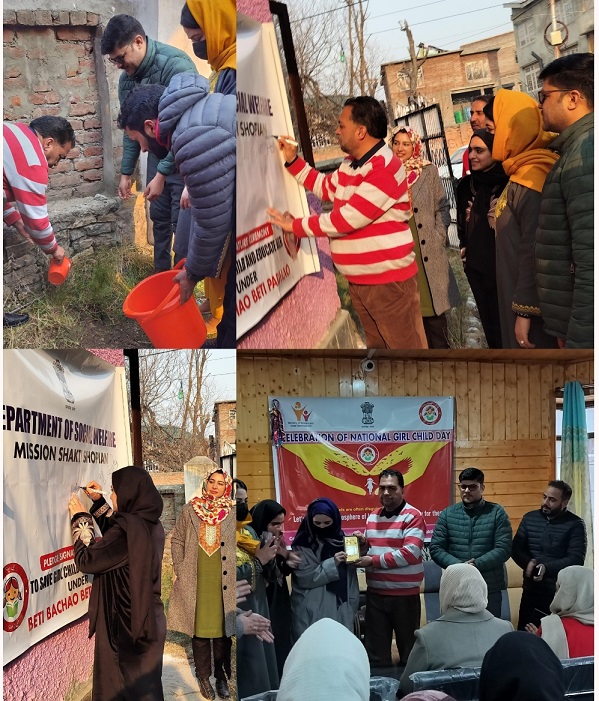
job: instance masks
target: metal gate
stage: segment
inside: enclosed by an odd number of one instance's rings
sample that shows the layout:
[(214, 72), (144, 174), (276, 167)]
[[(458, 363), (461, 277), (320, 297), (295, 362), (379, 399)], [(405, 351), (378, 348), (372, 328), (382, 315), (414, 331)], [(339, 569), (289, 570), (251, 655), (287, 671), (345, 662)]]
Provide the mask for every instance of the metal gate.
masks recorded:
[(448, 232), (449, 245), (454, 248), (459, 248), (459, 242), (457, 233), (456, 214), (455, 179), (453, 175), (440, 108), (438, 104), (433, 104), (395, 119), (396, 126), (408, 126), (420, 135), (424, 151), (423, 156), (437, 167), (440, 176), (450, 205), (451, 223)]

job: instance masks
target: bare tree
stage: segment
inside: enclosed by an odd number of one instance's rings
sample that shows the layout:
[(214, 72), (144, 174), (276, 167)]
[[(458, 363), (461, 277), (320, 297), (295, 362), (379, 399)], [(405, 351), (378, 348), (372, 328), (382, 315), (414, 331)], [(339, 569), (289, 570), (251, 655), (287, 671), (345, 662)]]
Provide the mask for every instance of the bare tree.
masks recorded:
[(139, 351), (143, 451), (145, 458), (158, 465), (159, 469), (166, 471), (181, 471), (185, 462), (197, 455), (209, 455), (209, 441), (206, 431), (211, 421), (214, 402), (219, 398), (212, 382), (207, 376), (206, 362), (209, 357), (209, 351), (192, 349), (179, 351)]
[(416, 52), (415, 45), (412, 33), (406, 20), (401, 26), (400, 24), (400, 29), (405, 32), (408, 42), (408, 47), (410, 59), (410, 65), (408, 69), (409, 85), (408, 104), (416, 106), (419, 102), (420, 94), (418, 90), (418, 78), (420, 69), (427, 57), (426, 52), (423, 58), (419, 59)]
[(344, 0), (348, 8), (347, 23), (347, 32), (350, 52), (349, 69), (349, 95), (365, 95), (374, 96), (378, 83), (378, 75), (380, 68), (380, 63), (373, 54), (366, 35), (366, 25), (369, 0)]

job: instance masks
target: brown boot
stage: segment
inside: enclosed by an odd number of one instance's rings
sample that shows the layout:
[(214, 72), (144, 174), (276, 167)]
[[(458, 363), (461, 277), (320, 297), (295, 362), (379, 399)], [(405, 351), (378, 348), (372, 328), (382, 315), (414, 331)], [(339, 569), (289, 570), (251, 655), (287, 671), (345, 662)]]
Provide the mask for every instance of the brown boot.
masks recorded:
[(215, 701), (215, 693), (213, 688), (209, 679), (198, 679), (199, 686), (202, 697), (207, 701)]

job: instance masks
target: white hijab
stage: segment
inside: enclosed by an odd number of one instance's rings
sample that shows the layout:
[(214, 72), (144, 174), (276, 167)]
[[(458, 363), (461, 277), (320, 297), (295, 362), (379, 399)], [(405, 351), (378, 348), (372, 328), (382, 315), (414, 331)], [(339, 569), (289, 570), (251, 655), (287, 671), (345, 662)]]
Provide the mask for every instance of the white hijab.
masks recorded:
[(586, 625), (594, 625), (594, 573), (592, 569), (581, 566), (569, 566), (558, 572), (556, 594), (550, 606), (552, 614), (541, 619), (541, 637), (548, 643), (559, 659), (570, 659), (569, 649), (565, 630), (561, 620), (563, 617), (575, 619)]
[(488, 592), (487, 585), (477, 568), (471, 564), (461, 563), (447, 566), (441, 577), (439, 594), (441, 615), (443, 615), (450, 608), (469, 613), (477, 613), (486, 609), (488, 598)]
[(331, 619), (325, 618), (311, 625), (301, 636), (292, 649), (285, 663), (279, 690), (277, 696), (277, 701), (370, 701), (370, 667), (367, 654), (363, 645), (346, 627)]

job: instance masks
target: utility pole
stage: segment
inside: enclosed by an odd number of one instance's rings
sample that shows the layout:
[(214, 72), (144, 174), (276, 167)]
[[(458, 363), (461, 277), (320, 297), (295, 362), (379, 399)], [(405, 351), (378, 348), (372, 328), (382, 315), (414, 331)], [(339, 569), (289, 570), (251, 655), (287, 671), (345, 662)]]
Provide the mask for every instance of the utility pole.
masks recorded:
[(555, 0), (550, 0), (550, 6), (552, 25), (551, 39), (551, 43), (554, 48), (554, 54), (555, 58), (559, 58), (561, 54), (560, 51), (560, 47), (562, 40), (561, 30), (558, 30), (557, 26), (557, 22), (555, 6)]

